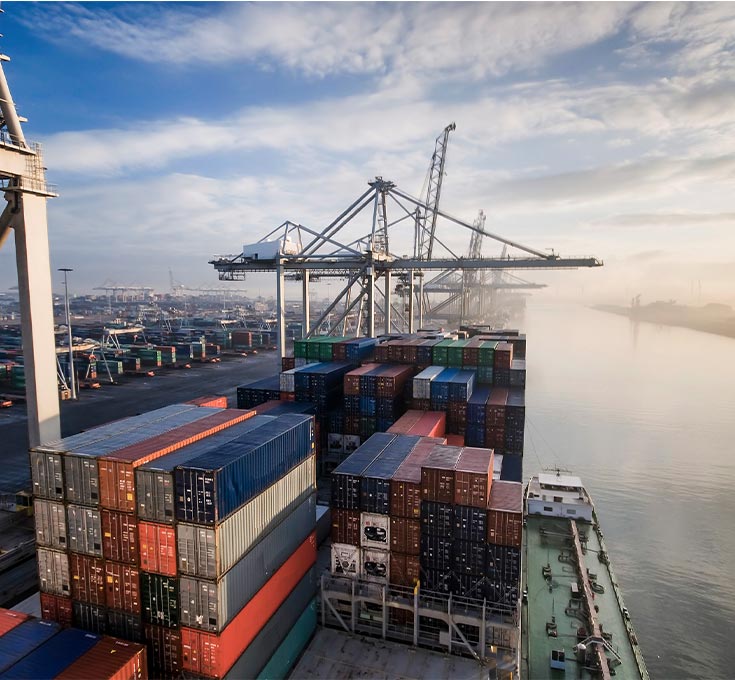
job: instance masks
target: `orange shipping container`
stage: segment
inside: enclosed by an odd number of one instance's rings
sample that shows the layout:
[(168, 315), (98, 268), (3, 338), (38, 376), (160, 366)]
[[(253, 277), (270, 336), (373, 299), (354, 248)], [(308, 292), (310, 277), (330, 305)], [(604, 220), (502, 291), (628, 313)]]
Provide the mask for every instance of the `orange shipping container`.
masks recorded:
[(421, 524), (420, 520), (409, 519), (401, 517), (390, 517), (390, 550), (402, 553), (414, 555), (419, 555), (421, 546)]
[(72, 600), (66, 597), (54, 595), (46, 593), (40, 593), (40, 599), (41, 617), (45, 620), (54, 621), (65, 627), (72, 625), (73, 611)]
[(454, 504), (468, 506), (487, 509), (492, 486), (494, 451), (490, 449), (467, 447), (462, 450), (455, 469), (455, 487)]
[(391, 499), (390, 514), (394, 516), (420, 519), (421, 513), (421, 466), (435, 446), (445, 443), (443, 439), (429, 438), (423, 438), (399, 467), (391, 479)]
[(200, 407), (223, 408), (227, 409), (227, 398), (224, 396), (201, 396), (203, 397), (196, 398), (184, 403), (195, 405)]
[(72, 590), (72, 599), (86, 603), (105, 606), (106, 600), (104, 560), (74, 553), (71, 553), (69, 561)]
[(255, 412), (251, 410), (231, 410), (222, 411), (135, 444), (122, 448), (107, 456), (100, 457), (98, 461), (101, 507), (133, 513), (136, 511), (135, 487), (135, 468), (157, 458), (177, 450), (254, 416)]
[(64, 670), (60, 675), (56, 676), (56, 680), (76, 680), (93, 678), (97, 680), (147, 680), (148, 676), (146, 648), (142, 645), (105, 636), (93, 647)]
[(140, 521), (138, 525), (138, 531), (140, 547), (140, 566), (145, 571), (170, 576), (177, 576), (176, 533), (174, 527), (169, 525)]
[(0, 609), (0, 635), (3, 635), (30, 618), (30, 615), (20, 612), (13, 611), (5, 609)]
[(316, 563), (316, 536), (313, 532), (225, 628), (219, 635), (188, 628), (181, 627), (184, 670), (203, 676), (213, 678), (222, 678), (233, 665), (305, 574)]
[(522, 483), (496, 480), (492, 485), (488, 507), (487, 539), (489, 543), (505, 546), (520, 548), (522, 543), (522, 532), (523, 520), (522, 516), (523, 494)]
[(138, 615), (141, 615), (140, 583), (139, 570), (128, 565), (109, 561), (105, 563), (106, 603), (109, 608), (120, 610)]
[(390, 582), (394, 584), (411, 587), (415, 585), (420, 579), (420, 560), (418, 556), (412, 555), (408, 555), (396, 552), (390, 552)]
[(138, 551), (137, 520), (136, 515), (101, 509), (101, 518), (103, 554), (105, 559), (138, 565)]

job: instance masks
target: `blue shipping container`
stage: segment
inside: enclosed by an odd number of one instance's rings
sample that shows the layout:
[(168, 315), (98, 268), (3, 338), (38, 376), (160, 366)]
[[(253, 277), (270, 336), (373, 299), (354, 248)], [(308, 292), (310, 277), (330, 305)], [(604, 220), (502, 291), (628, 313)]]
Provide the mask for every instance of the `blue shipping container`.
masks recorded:
[(297, 660), (311, 639), (316, 629), (317, 617), (316, 601), (312, 601), (307, 607), (297, 621), (288, 635), (273, 655), (270, 661), (258, 676), (258, 680), (284, 680), (289, 674)]
[(23, 623), (9, 631), (0, 638), (0, 672), (4, 672), (14, 664), (55, 635), (60, 631), (60, 627), (57, 623), (35, 619)]
[(451, 401), (466, 402), (472, 395), (475, 379), (475, 375), (474, 371), (466, 370), (461, 370), (449, 381), (449, 398)]
[(15, 680), (36, 680), (40, 678), (54, 678), (99, 642), (101, 636), (74, 628), (62, 631), (38, 647), (4, 672), (0, 677)]
[(515, 454), (506, 452), (503, 457), (501, 473), (501, 480), (504, 480), (516, 482), (522, 482), (523, 478), (522, 466), (523, 462), (523, 456), (519, 454)]
[(490, 395), (491, 387), (477, 387), (473, 392), (467, 404), (466, 416), (468, 427), (471, 424), (484, 426), (485, 421), (486, 405)]
[(238, 508), (282, 477), (290, 470), (314, 452), (314, 419), (309, 415), (286, 414), (213, 451), (209, 452), (177, 468), (174, 473), (177, 497), (176, 515), (179, 521), (203, 524), (215, 524), (222, 521)]
[(450, 396), (449, 385), (451, 381), (455, 378), (460, 371), (460, 369), (454, 368), (447, 368), (433, 380), (430, 382), (430, 395), (432, 400), (436, 399), (437, 400), (448, 401)]

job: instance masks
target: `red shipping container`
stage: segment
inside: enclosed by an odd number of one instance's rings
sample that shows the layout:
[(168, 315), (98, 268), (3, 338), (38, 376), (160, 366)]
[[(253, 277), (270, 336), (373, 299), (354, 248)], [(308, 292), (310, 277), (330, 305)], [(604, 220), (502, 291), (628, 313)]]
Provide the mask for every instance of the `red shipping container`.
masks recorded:
[(280, 401), (291, 401), (289, 402), (295, 401), (295, 393), (293, 392), (287, 392), (281, 391), (280, 394)]
[(267, 412), (280, 405), (280, 400), (271, 400), (261, 404), (253, 408), (255, 415), (260, 415), (267, 414)]
[(523, 503), (523, 487), (521, 483), (502, 480), (496, 480), (492, 485), (488, 507), (487, 541), (493, 544), (521, 548), (523, 519), (522, 513)]
[(182, 426), (162, 434), (120, 449), (111, 454), (98, 459), (100, 494), (100, 506), (131, 513), (136, 511), (135, 486), (135, 468), (157, 458), (182, 448), (255, 415), (255, 411), (233, 410), (221, 411), (205, 418)]
[(345, 374), (344, 379), (344, 395), (360, 395), (360, 376), (368, 373), (374, 369), (378, 368), (378, 364), (372, 363), (368, 363)]
[(431, 452), (422, 465), (421, 470), (421, 478), (422, 500), (427, 500), (450, 504), (454, 503), (454, 469), (462, 449), (454, 446), (437, 446)]
[(504, 426), (506, 415), (506, 405), (508, 397), (508, 389), (501, 387), (493, 387), (486, 405), (486, 426)]
[(126, 562), (137, 565), (138, 561), (137, 519), (136, 515), (101, 509), (101, 521), (103, 544), (103, 555), (105, 559), (121, 562)]
[(146, 649), (143, 645), (105, 636), (98, 643), (69, 666), (60, 674), (56, 676), (56, 680), (86, 680), (92, 678), (96, 680), (148, 680), (148, 667)]
[(391, 366), (377, 376), (376, 383), (376, 396), (389, 398), (399, 396), (407, 380), (413, 376), (414, 370), (413, 366)]
[(316, 536), (313, 532), (309, 537), (276, 572), (225, 628), (219, 635), (188, 628), (181, 627), (184, 670), (210, 678), (222, 678), (233, 665), (305, 574), (316, 563)]
[(416, 410), (409, 410), (394, 423), (387, 431), (388, 433), (404, 435), (408, 435), (411, 430), (420, 420), (424, 414), (420, 411)]
[(0, 635), (3, 635), (17, 626), (29, 619), (31, 616), (27, 614), (6, 609), (0, 609)]
[(147, 643), (150, 665), (157, 677), (178, 677), (182, 672), (182, 638), (180, 630), (149, 624), (145, 626), (145, 639)]
[(419, 557), (395, 552), (390, 552), (390, 583), (398, 585), (412, 587), (420, 580), (420, 562)]
[(108, 561), (104, 564), (105, 572), (106, 596), (106, 603), (109, 608), (116, 609), (141, 616), (140, 583), (139, 570), (129, 565)]
[(396, 552), (418, 556), (420, 554), (421, 542), (421, 524), (420, 520), (411, 519), (400, 517), (390, 517), (390, 550)]
[(332, 543), (339, 543), (355, 545), (360, 545), (360, 514), (359, 510), (350, 510), (335, 508), (331, 508), (331, 539)]
[(421, 513), (421, 466), (435, 446), (443, 443), (442, 439), (425, 438), (420, 441), (403, 462), (392, 476), (390, 485), (391, 493), (391, 499), (390, 512), (391, 516), (404, 517), (414, 519), (420, 519)]
[(345, 415), (345, 429), (344, 434), (356, 436), (359, 436), (360, 432), (360, 416), (355, 416)]
[(142, 570), (169, 576), (177, 576), (176, 532), (173, 526), (156, 523), (140, 521), (138, 525), (138, 532), (140, 548), (140, 565)]
[(510, 369), (513, 357), (513, 344), (506, 342), (500, 342), (496, 347), (494, 353), (494, 368)]
[(73, 606), (70, 598), (44, 593), (40, 593), (40, 598), (41, 618), (45, 620), (54, 621), (65, 627), (71, 626), (73, 617)]
[(286, 371), (291, 370), (295, 368), (295, 357), (282, 357), (282, 366), (281, 370)]
[(106, 606), (105, 565), (104, 560), (74, 553), (70, 553), (69, 557), (70, 573), (72, 589), (72, 599), (95, 605)]
[(465, 442), (463, 435), (453, 434), (446, 434), (446, 445), (454, 447), (463, 447)]
[(221, 408), (227, 408), (228, 405), (226, 396), (202, 396), (185, 402), (185, 403), (195, 405), (202, 407)]
[(415, 436), (430, 437), (443, 437), (446, 429), (446, 412), (433, 411), (433, 412), (422, 413), (422, 418), (410, 429), (410, 434)]
[(491, 491), (494, 454), (492, 449), (475, 448), (469, 447), (463, 449), (460, 455), (455, 468), (455, 491), (454, 504), (487, 509)]

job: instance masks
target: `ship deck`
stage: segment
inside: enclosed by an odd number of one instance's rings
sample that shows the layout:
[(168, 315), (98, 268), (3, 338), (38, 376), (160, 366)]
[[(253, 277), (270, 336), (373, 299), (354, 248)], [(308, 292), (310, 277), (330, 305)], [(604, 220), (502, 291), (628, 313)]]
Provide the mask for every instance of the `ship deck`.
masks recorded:
[[(613, 571), (599, 555), (606, 555), (605, 546), (594, 525), (578, 522), (582, 560), (578, 569), (572, 527), (568, 519), (529, 515), (524, 533), (523, 587), (527, 589), (527, 601), (522, 608), (521, 677), (525, 679), (599, 678), (606, 676), (587, 668), (576, 659), (574, 648), (579, 641), (577, 632), (581, 625), (591, 631), (593, 626), (584, 613), (585, 591), (583, 573), (589, 574), (589, 583), (592, 587), (586, 590), (594, 606), (597, 623), (604, 636), (611, 635), (608, 641), (620, 660), (620, 665), (612, 652), (606, 651), (607, 662), (616, 678), (634, 679), (649, 678), (629, 619), (623, 613), (624, 604)], [(565, 670), (551, 669), (552, 650), (565, 650)], [(547, 625), (556, 622), (557, 637), (547, 634)], [(550, 565), (550, 575), (543, 573), (546, 565)]]

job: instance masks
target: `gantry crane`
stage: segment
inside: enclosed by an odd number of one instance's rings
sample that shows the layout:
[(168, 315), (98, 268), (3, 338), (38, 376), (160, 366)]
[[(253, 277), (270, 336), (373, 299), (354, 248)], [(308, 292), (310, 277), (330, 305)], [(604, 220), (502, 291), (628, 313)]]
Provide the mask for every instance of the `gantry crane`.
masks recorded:
[(60, 438), (59, 400), (56, 375), (56, 357), (46, 204), (47, 199), (57, 195), (55, 189), (46, 183), (45, 172), (40, 145), (26, 141), (16, 109), (1, 63), (9, 61), (8, 56), (0, 55), (0, 186), (7, 204), (0, 217), (0, 248), (9, 233), (10, 229), (14, 229), (26, 388), (29, 441), (31, 447)]
[[(357, 308), (365, 311), (364, 318), (359, 314), (357, 333), (375, 337), (377, 312), (382, 313), (385, 334), (396, 328), (415, 329), (414, 294), (408, 296), (408, 311), (393, 304), (390, 277), (397, 275), (407, 282), (408, 290), (415, 291), (414, 278), (417, 273), (452, 270), (467, 271), (576, 268), (601, 266), (603, 262), (593, 257), (563, 258), (554, 252), (543, 252), (490, 232), (475, 223), (470, 223), (439, 209), (438, 202), (441, 187), (430, 188), (425, 199), (415, 198), (390, 181), (377, 177), (368, 183), (368, 188), (330, 223), (320, 230), (290, 221), (284, 222), (240, 254), (219, 256), (210, 261), (222, 280), (241, 280), (248, 272), (275, 272), (279, 352), (285, 356), (285, 279), (287, 275), (299, 274), (301, 279), (304, 336), (309, 337), (332, 315), (331, 333), (337, 332), (347, 317)], [(517, 254), (503, 258), (458, 256), (438, 238), (438, 219), (504, 244)], [(346, 279), (346, 284), (313, 324), (309, 307), (309, 280), (313, 276)], [(399, 256), (395, 251), (402, 247), (401, 238), (407, 224), (414, 227), (413, 256)], [(371, 216), (353, 239), (354, 229), (359, 217), (367, 210)], [(435, 185), (443, 173), (444, 160), (436, 158)], [(437, 145), (445, 149), (449, 131), (455, 126), (448, 126)], [(398, 215), (391, 220), (388, 206)], [(437, 254), (437, 245), (444, 251)]]

